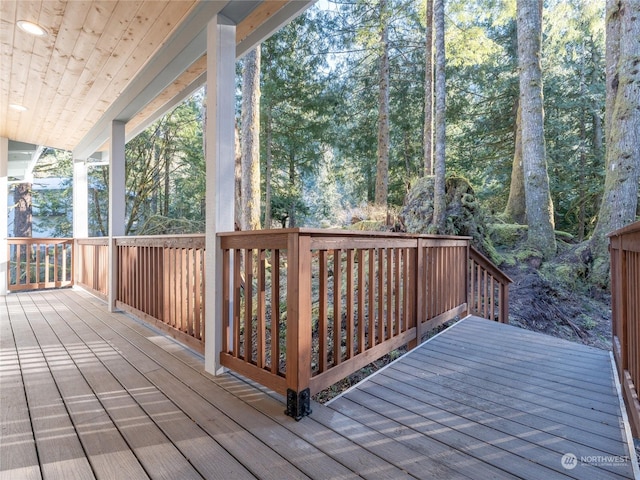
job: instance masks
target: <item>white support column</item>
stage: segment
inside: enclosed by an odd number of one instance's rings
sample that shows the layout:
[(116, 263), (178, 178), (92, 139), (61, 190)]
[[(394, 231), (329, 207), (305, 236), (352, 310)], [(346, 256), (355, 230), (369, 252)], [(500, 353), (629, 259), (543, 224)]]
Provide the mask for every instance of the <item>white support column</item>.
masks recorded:
[(7, 214), (8, 210), (8, 138), (0, 137), (0, 214), (3, 216), (0, 219), (0, 296), (6, 295), (8, 288), (7, 278), (8, 272), (8, 245), (7, 241), (8, 235), (8, 218)]
[(109, 159), (109, 274), (108, 307), (111, 312), (116, 310), (116, 297), (118, 285), (117, 280), (117, 271), (118, 260), (114, 237), (125, 235), (125, 184), (126, 180), (125, 169), (125, 122), (113, 121), (111, 129)]
[(73, 230), (73, 238), (84, 238), (88, 237), (88, 188), (87, 167), (85, 159), (74, 159), (73, 166)]
[(207, 31), (207, 89), (206, 110), (207, 114), (205, 138), (206, 152), (206, 284), (205, 297), (206, 307), (205, 328), (206, 332), (205, 353), (205, 369), (212, 374), (221, 373), (220, 354), (222, 343), (222, 253), (219, 240), (216, 236), (217, 232), (234, 230), (234, 170), (235, 166), (234, 151), (235, 83), (235, 42), (236, 30), (235, 25), (227, 25), (223, 17), (217, 15), (209, 23)]

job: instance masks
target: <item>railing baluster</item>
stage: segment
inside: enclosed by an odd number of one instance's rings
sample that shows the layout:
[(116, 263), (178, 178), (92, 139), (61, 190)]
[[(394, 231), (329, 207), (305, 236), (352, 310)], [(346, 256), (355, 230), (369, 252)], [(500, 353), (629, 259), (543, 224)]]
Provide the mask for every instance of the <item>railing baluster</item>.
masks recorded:
[(367, 313), (368, 311), (368, 348), (371, 348), (376, 345), (376, 306), (375, 302), (376, 296), (376, 284), (375, 280), (376, 276), (375, 271), (376, 261), (375, 263), (376, 251), (375, 247), (368, 249), (368, 262), (369, 266), (368, 271), (368, 286), (369, 292)]
[(272, 259), (272, 294), (271, 341), (271, 374), (277, 374), (280, 370), (280, 249), (274, 249)]
[(265, 284), (266, 278), (266, 258), (264, 249), (258, 249), (257, 280), (257, 353), (256, 360), (258, 368), (263, 368), (266, 363), (266, 341), (265, 337), (266, 323), (265, 313), (266, 307), (266, 288)]
[(342, 295), (341, 275), (341, 250), (336, 248), (333, 252), (334, 267), (333, 268), (333, 304), (334, 308), (333, 329), (333, 342), (334, 346), (333, 361), (334, 366), (342, 362), (342, 303), (341, 299)]
[(349, 359), (354, 356), (354, 304), (353, 298), (354, 288), (354, 253), (353, 249), (346, 249), (346, 320), (345, 324), (346, 334), (346, 358)]
[(328, 320), (328, 277), (327, 254), (327, 250), (320, 250), (318, 255), (319, 269), (319, 307), (318, 311), (319, 349), (318, 371), (323, 372), (327, 370), (328, 362), (327, 356)]
[(359, 247), (357, 257), (358, 261), (357, 280), (358, 289), (357, 294), (357, 305), (358, 319), (357, 323), (358, 335), (358, 353), (362, 353), (365, 349), (365, 306), (366, 284), (364, 258), (365, 250)]
[(242, 266), (242, 250), (236, 249), (234, 252), (234, 275), (233, 279), (234, 283), (234, 308), (233, 317), (234, 339), (234, 348), (233, 353), (236, 358), (240, 358), (241, 342), (240, 344), (241, 332), (241, 298), (242, 280), (241, 276)]
[(385, 339), (384, 334), (385, 311), (384, 306), (385, 300), (385, 291), (384, 287), (385, 283), (385, 271), (384, 267), (385, 251), (384, 247), (377, 249), (378, 261), (378, 287), (377, 291), (378, 295), (377, 337), (377, 343), (383, 343)]

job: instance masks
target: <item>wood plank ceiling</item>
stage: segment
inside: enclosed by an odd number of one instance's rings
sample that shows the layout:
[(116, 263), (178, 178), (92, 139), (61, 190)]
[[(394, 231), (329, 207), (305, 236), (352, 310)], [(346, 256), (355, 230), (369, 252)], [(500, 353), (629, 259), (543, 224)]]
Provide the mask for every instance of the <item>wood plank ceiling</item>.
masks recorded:
[[(161, 52), (184, 21), (202, 6), (199, 0), (98, 0), (76, 1), (52, 0), (1, 0), (0, 8), (0, 136), (16, 141), (72, 150), (79, 144), (156, 54)], [(234, 2), (222, 1), (209, 3), (237, 24), (237, 52), (241, 53), (307, 7), (312, 1), (269, 0), (265, 1), (242, 0)], [(183, 72), (177, 72), (175, 80), (127, 121), (127, 132), (143, 125), (148, 118), (198, 78), (202, 79), (206, 68), (205, 58), (199, 58)], [(48, 32), (44, 37), (33, 37), (16, 26), (19, 20), (28, 20), (41, 26)], [(281, 11), (286, 11), (279, 24), (268, 25)], [(22, 105), (27, 110), (18, 112), (11, 105)], [(251, 38), (256, 31), (262, 38)], [(240, 46), (244, 42), (251, 45)]]

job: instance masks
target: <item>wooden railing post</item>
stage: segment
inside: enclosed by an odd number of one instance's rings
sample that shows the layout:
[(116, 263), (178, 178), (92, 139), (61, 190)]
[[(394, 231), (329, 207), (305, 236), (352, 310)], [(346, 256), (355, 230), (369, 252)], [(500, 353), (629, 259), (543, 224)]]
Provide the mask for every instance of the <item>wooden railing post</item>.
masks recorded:
[(611, 268), (612, 286), (612, 323), (614, 327), (614, 332), (613, 339), (616, 344), (614, 347), (614, 353), (617, 353), (618, 367), (621, 380), (624, 378), (624, 371), (628, 369), (629, 365), (628, 358), (628, 336), (627, 311), (625, 297), (628, 286), (626, 280), (627, 279), (626, 270), (625, 254), (622, 243), (622, 236), (611, 237), (611, 260), (612, 264)]
[(287, 316), (286, 349), (287, 407), (285, 413), (298, 420), (311, 413), (310, 402), (311, 356), (311, 342), (312, 338), (311, 323), (311, 260), (310, 235), (303, 235), (296, 232), (288, 234), (287, 259), (287, 295), (289, 302)]
[(415, 248), (411, 250), (409, 265), (411, 269), (409, 273), (410, 283), (409, 301), (411, 306), (408, 329), (415, 327), (415, 338), (409, 341), (408, 346), (410, 350), (416, 347), (420, 343), (422, 331), (421, 333), (422, 320), (425, 318), (424, 305), (424, 297), (426, 290), (426, 286), (424, 283), (424, 274), (425, 272), (422, 240), (417, 238)]
[(108, 267), (109, 271), (107, 296), (108, 300), (108, 310), (111, 312), (117, 311), (116, 302), (118, 299), (119, 274), (120, 274), (118, 253), (117, 238), (109, 237), (109, 263)]
[(502, 283), (500, 284), (499, 301), (500, 302), (499, 309), (499, 323), (508, 323), (509, 307), (509, 284)]
[(470, 257), (471, 241), (467, 239), (467, 243), (465, 250), (464, 260), (461, 273), (463, 285), (464, 299), (466, 306), (466, 310), (461, 314), (461, 318), (463, 318), (470, 314), (472, 310), (472, 294), (471, 285), (473, 277), (473, 267), (472, 269), (473, 262)]

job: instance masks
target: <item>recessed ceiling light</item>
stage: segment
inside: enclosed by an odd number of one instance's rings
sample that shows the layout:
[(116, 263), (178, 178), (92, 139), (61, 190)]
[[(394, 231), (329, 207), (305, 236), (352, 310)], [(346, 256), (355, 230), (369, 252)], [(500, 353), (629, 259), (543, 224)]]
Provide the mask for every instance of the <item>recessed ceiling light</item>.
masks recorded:
[(17, 22), (17, 26), (22, 30), (27, 33), (36, 36), (45, 36), (48, 32), (42, 27), (32, 22), (22, 20)]
[(10, 108), (14, 110), (19, 112), (23, 112), (29, 110), (25, 106), (17, 104), (10, 104), (9, 107)]

